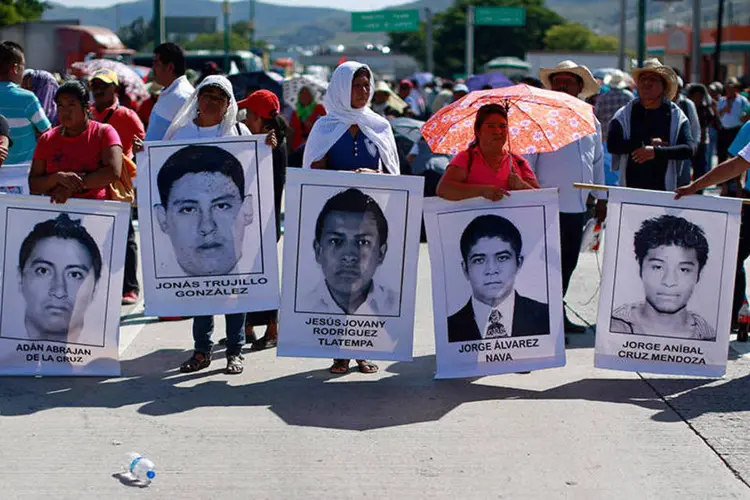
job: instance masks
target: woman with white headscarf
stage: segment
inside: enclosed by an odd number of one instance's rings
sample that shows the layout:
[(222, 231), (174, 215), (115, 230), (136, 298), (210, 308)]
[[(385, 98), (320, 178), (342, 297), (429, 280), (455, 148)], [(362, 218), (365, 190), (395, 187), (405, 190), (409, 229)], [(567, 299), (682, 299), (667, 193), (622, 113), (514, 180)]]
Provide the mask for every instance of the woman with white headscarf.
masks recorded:
[[(328, 114), (318, 119), (313, 126), (304, 150), (303, 168), (307, 168), (375, 173), (386, 171), (397, 176), (400, 172), (398, 155), (394, 136), (389, 122), (374, 112), (369, 106), (373, 96), (373, 79), (371, 69), (366, 65), (352, 61), (339, 65), (333, 74), (324, 99), (324, 104)], [(335, 359), (329, 371), (334, 374), (346, 374), (349, 369), (349, 359)], [(378, 365), (363, 359), (356, 360), (360, 373), (377, 373)]]
[[(178, 112), (165, 135), (164, 140), (182, 140), (216, 138), (244, 135), (250, 135), (249, 129), (242, 123), (236, 121), (238, 107), (233, 95), (231, 83), (224, 76), (214, 75), (205, 78)], [(207, 368), (211, 362), (211, 352), (213, 345), (211, 338), (214, 324), (213, 316), (195, 316), (193, 322), (194, 354), (179, 367), (182, 372), (189, 373)], [(225, 315), (227, 339), (226, 344), (227, 374), (242, 374), (243, 368), (241, 350), (245, 342), (244, 326), (245, 313)]]
[(367, 65), (353, 61), (338, 66), (334, 72), (324, 99), (324, 104), (327, 114), (316, 121), (309, 135), (305, 148), (303, 159), (303, 168), (315, 168), (333, 170), (358, 171), (385, 171), (398, 175), (400, 171), (398, 154), (394, 137), (390, 124), (385, 118), (378, 115), (368, 106), (373, 96), (373, 79), (371, 70)]

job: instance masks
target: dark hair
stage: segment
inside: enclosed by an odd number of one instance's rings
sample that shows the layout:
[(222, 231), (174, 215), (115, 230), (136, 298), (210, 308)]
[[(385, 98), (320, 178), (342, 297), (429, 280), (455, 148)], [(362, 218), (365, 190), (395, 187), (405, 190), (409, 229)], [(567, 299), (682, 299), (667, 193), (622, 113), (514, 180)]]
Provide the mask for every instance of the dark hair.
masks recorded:
[(54, 219), (50, 219), (36, 224), (33, 229), (26, 237), (22, 243), (19, 254), (19, 268), (23, 270), (37, 244), (42, 240), (50, 238), (57, 238), (75, 240), (85, 248), (91, 258), (96, 282), (100, 280), (102, 267), (102, 257), (98, 246), (93, 238), (79, 220), (72, 221), (67, 213), (61, 213)]
[(478, 111), (475, 120), (474, 127), (475, 135), (478, 135), (480, 128), (488, 118), (493, 115), (499, 115), (503, 117), (507, 120), (507, 110), (502, 104), (484, 104)]
[(89, 103), (89, 92), (86, 86), (81, 82), (77, 80), (68, 80), (61, 85), (56, 91), (54, 100), (56, 104), (59, 104), (59, 97), (62, 95), (68, 95), (79, 101), (81, 105), (84, 109), (88, 109)]
[(356, 79), (358, 77), (363, 76), (367, 76), (370, 81), (372, 81), (372, 75), (370, 71), (369, 71), (367, 67), (364, 66), (360, 68), (353, 74), (352, 80)]
[(202, 86), (201, 86), (199, 90), (198, 91), (198, 97), (200, 97), (203, 92), (209, 88), (216, 88), (220, 90), (221, 90), (222, 94), (226, 97), (228, 102), (230, 102), (232, 97), (224, 90), (224, 88), (217, 84), (207, 84)]
[(283, 141), (286, 139), (286, 132), (287, 128), (286, 123), (284, 119), (281, 115), (277, 115), (272, 118), (262, 118), (262, 124), (263, 130), (268, 131), (273, 131), (276, 137), (278, 143), (277, 148), (281, 146)]
[(455, 85), (452, 81), (445, 81), (441, 86), (442, 89), (445, 90), (452, 90)]
[(522, 238), (520, 233), (516, 226), (506, 218), (496, 215), (482, 215), (472, 220), (466, 227), (461, 235), (460, 246), (463, 262), (468, 265), (467, 258), (472, 247), (482, 238), (499, 238), (508, 243), (516, 255), (516, 260), (519, 264), (522, 250)]
[(709, 251), (709, 246), (703, 229), (697, 225), (681, 217), (669, 215), (663, 215), (642, 221), (641, 226), (634, 236), (634, 248), (635, 256), (640, 268), (642, 268), (643, 262), (648, 251), (663, 246), (678, 246), (683, 248), (696, 250), (700, 274), (706, 263)]
[(14, 65), (21, 64), (24, 54), (22, 46), (14, 42), (5, 40), (0, 45), (0, 72), (4, 74), (8, 73)]
[(369, 213), (374, 217), (380, 239), (381, 245), (387, 243), (388, 233), (388, 223), (382, 210), (375, 200), (361, 191), (355, 188), (350, 188), (346, 190), (338, 193), (332, 197), (326, 202), (318, 216), (315, 228), (315, 241), (319, 242), (321, 237), (326, 217), (333, 211), (338, 211), (364, 214)]
[(154, 54), (158, 56), (162, 64), (173, 64), (174, 68), (174, 73), (177, 77), (184, 76), (186, 69), (186, 64), (184, 50), (178, 45), (171, 42), (167, 42), (161, 44), (154, 49)]
[(217, 146), (199, 145), (185, 147), (172, 154), (166, 161), (157, 176), (157, 185), (162, 206), (167, 207), (170, 193), (174, 183), (187, 174), (210, 173), (220, 173), (230, 178), (238, 187), (241, 198), (245, 198), (245, 178), (242, 166), (235, 156)]
[(544, 88), (544, 86), (543, 82), (539, 79), (534, 77), (528, 76), (526, 76), (519, 81), (519, 83), (538, 88)]

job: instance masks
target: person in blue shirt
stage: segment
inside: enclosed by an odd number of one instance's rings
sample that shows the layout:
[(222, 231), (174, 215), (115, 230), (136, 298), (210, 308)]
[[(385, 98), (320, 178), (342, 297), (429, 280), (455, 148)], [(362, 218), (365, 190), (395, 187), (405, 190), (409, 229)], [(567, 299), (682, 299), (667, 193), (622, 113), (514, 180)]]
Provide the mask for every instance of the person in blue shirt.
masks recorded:
[(21, 87), (25, 68), (25, 59), (22, 46), (10, 41), (5, 41), (0, 44), (0, 112), (8, 121), (10, 128), (10, 138), (13, 144), (4, 163), (11, 164), (30, 163), (37, 143), (37, 137), (52, 127), (38, 99), (33, 93)]

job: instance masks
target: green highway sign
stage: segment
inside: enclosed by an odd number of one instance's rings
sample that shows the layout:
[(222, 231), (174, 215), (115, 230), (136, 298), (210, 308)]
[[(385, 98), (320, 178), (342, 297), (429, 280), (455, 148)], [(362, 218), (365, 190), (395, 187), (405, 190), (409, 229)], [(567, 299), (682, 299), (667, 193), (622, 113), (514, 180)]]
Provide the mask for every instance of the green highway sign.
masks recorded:
[(388, 10), (368, 12), (353, 12), (351, 15), (351, 32), (414, 32), (419, 30), (419, 10), (415, 9), (407, 10)]
[(474, 24), (482, 26), (497, 26), (516, 27), (525, 26), (526, 20), (526, 10), (522, 7), (475, 7)]

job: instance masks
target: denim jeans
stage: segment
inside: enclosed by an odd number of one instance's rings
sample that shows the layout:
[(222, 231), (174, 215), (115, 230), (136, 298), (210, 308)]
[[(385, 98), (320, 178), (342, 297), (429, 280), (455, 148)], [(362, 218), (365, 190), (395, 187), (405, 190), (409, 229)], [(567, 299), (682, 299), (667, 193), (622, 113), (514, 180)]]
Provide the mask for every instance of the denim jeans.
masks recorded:
[[(244, 325), (245, 319), (245, 313), (225, 314), (227, 340), (226, 349), (226, 356), (239, 355), (242, 347), (245, 343)], [(211, 338), (214, 327), (214, 316), (197, 316), (193, 318), (193, 329), (194, 347), (195, 351), (210, 355), (213, 345)]]

